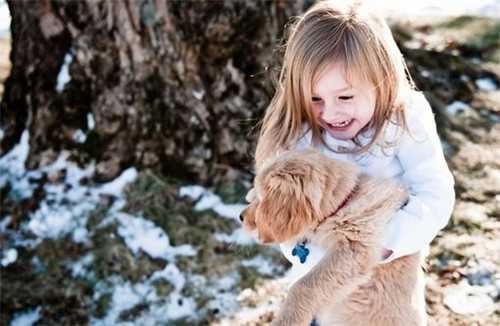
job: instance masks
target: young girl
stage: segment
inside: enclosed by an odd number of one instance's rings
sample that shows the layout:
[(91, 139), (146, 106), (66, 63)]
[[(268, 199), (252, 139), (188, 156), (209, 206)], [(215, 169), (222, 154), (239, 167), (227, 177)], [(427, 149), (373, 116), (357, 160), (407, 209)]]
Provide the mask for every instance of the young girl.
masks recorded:
[[(447, 225), (454, 203), (454, 181), (445, 161), (431, 108), (422, 93), (416, 91), (401, 54), (385, 21), (363, 3), (354, 2), (346, 3), (338, 0), (318, 2), (291, 25), (289, 29), (284, 58), (275, 94), (264, 116), (257, 144), (256, 155), (256, 170), (268, 159), (283, 150), (313, 146), (331, 158), (353, 162), (364, 172), (371, 175), (394, 178), (406, 187), (409, 193), (409, 201), (393, 217), (385, 229), (380, 263), (386, 263), (403, 256), (428, 249), (428, 245), (441, 229)], [(300, 263), (299, 257), (291, 255), (293, 244), (281, 245), (284, 254), (293, 264), (293, 269), (302, 269), (302, 275), (310, 269), (315, 262)]]

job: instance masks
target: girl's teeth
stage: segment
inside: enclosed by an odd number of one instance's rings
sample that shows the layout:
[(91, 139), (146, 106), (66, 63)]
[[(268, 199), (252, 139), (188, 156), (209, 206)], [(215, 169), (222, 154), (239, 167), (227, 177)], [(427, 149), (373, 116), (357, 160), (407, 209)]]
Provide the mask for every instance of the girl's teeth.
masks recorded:
[(340, 123), (335, 124), (331, 124), (332, 126), (337, 127), (341, 127), (347, 125), (349, 122), (349, 120), (345, 121), (344, 121)]

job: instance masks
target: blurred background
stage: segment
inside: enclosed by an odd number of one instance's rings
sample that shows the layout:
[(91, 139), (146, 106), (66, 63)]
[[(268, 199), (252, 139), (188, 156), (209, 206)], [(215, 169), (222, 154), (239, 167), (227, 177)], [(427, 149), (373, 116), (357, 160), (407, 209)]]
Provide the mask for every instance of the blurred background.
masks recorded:
[[(290, 17), (301, 13), (315, 1), (178, 1), (156, 0), (0, 0), (0, 325), (268, 325), (285, 294), (288, 265), (276, 248), (259, 246), (241, 230), (237, 217), (244, 206), (244, 196), (251, 185), (257, 123), (274, 92), (270, 78), (277, 72), (283, 28)], [(428, 261), (426, 297), (430, 325), (500, 325), (500, 1), (389, 1), (379, 1), (419, 89), (425, 93), (433, 108), (447, 161), (456, 179), (456, 205), (450, 224), (434, 239)]]

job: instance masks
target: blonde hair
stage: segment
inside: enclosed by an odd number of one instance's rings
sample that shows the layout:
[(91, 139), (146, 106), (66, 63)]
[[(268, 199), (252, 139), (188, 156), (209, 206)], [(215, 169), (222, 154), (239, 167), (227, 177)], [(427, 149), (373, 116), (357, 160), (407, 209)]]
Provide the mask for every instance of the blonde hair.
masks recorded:
[[(403, 101), (400, 95), (402, 91), (413, 89), (414, 85), (397, 45), (385, 20), (364, 4), (357, 2), (347, 2), (338, 1), (319, 1), (302, 15), (292, 20), (284, 37), (285, 52), (274, 96), (266, 110), (258, 137), (255, 159), (257, 171), (265, 160), (298, 141), (303, 132), (303, 123), (307, 122), (312, 132), (312, 138), (315, 143), (321, 142), (328, 147), (322, 138), (320, 128), (315, 120), (311, 107), (312, 87), (325, 67), (334, 60), (343, 63), (348, 80), (355, 76), (371, 83), (375, 88), (375, 109), (372, 119), (358, 134), (353, 140), (358, 145), (352, 153), (361, 153), (367, 151), (370, 146), (377, 141), (387, 123), (396, 123), (403, 130), (407, 130)], [(367, 145), (360, 145), (359, 134), (373, 127), (374, 133)], [(376, 142), (383, 147), (391, 144)]]

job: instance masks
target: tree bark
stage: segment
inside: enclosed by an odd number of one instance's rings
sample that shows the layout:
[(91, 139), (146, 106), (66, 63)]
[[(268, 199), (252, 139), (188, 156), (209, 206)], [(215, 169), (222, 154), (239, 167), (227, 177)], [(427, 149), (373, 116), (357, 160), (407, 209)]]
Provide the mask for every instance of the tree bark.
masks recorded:
[[(109, 180), (131, 165), (150, 168), (166, 174), (189, 178), (204, 183), (209, 183), (228, 168), (248, 169), (252, 161), (254, 136), (251, 131), (273, 94), (268, 71), (276, 69), (276, 48), (288, 17), (301, 13), (309, 3), (305, 1), (240, 1), (94, 0), (55, 0), (27, 1), (7, 0), (12, 17), (12, 67), (0, 108), (0, 125), (5, 130), (0, 149), (3, 154), (15, 145), (26, 127), (30, 134), (30, 152), (26, 167), (35, 168), (55, 159), (62, 148), (71, 150), (75, 158), (82, 161), (93, 159), (97, 162), (96, 175), (99, 180)], [(60, 92), (56, 88), (58, 74), (68, 58), (70, 80)], [(74, 140), (78, 130), (83, 132), (85, 141)], [(89, 117), (93, 118), (95, 125), (89, 124)]]

